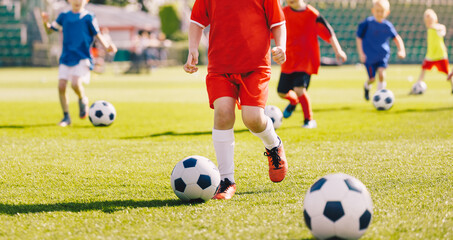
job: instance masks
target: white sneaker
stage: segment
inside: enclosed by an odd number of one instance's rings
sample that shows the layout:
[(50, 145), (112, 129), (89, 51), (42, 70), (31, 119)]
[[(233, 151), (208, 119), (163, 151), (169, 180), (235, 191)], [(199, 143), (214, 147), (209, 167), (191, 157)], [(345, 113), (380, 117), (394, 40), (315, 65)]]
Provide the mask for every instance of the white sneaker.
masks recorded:
[(301, 127), (304, 127), (302, 128), (312, 129), (317, 127), (317, 124), (315, 120), (311, 120), (309, 121)]

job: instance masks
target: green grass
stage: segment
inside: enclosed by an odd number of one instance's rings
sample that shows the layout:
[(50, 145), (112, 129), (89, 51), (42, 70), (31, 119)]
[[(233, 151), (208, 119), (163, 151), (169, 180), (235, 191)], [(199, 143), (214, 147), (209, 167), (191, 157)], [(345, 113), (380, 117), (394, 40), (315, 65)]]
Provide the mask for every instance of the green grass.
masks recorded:
[[(366, 73), (362, 67), (348, 66), (335, 68), (323, 67), (319, 75), (313, 77), (309, 92), (319, 128), (310, 130), (302, 129), (301, 108), (276, 131), (284, 142), (290, 169), (287, 177), (282, 183), (274, 184), (268, 179), (263, 144), (246, 130), (240, 119), (239, 111), (235, 129), (235, 154), (237, 193), (231, 201), (211, 201), (201, 204), (184, 204), (177, 199), (170, 186), (170, 173), (176, 162), (189, 155), (202, 155), (216, 161), (211, 138), (213, 112), (208, 106), (204, 80), (207, 71), (203, 67), (197, 75), (184, 74), (182, 67), (159, 69), (149, 75), (116, 75), (109, 72), (103, 75), (93, 75), (92, 82), (86, 89), (91, 102), (102, 99), (113, 103), (118, 114), (114, 124), (106, 128), (93, 128), (88, 120), (77, 120), (77, 105), (74, 93), (68, 88), (73, 125), (67, 129), (55, 126), (62, 116), (57, 93), (57, 68), (4, 68), (0, 72), (0, 238), (11, 239), (311, 239), (311, 234), (303, 222), (303, 201), (306, 190), (319, 178), (329, 173), (342, 172), (355, 176), (367, 186), (374, 202), (374, 213), (372, 223), (362, 239), (453, 239), (453, 98), (450, 87), (443, 75), (432, 71), (427, 74), (428, 91), (422, 96), (407, 96), (412, 83), (407, 80), (409, 76), (417, 77), (421, 67), (391, 65), (388, 70), (388, 86), (396, 95), (396, 104), (390, 111), (376, 111), (370, 102), (363, 101), (362, 88)], [(275, 90), (280, 68), (274, 68), (268, 103), (284, 108), (287, 102), (278, 98)]]

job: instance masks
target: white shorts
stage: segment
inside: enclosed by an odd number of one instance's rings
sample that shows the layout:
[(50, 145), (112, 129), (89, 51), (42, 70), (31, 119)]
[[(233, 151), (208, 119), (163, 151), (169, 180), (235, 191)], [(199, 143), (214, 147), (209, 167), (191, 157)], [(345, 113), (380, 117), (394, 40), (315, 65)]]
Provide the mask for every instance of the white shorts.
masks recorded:
[(62, 64), (59, 65), (59, 79), (68, 81), (68, 80), (72, 81), (73, 78), (76, 77), (80, 78), (81, 81), (86, 84), (89, 84), (90, 80), (90, 67), (91, 63), (90, 63), (89, 59), (82, 59), (78, 64), (74, 66), (69, 66)]

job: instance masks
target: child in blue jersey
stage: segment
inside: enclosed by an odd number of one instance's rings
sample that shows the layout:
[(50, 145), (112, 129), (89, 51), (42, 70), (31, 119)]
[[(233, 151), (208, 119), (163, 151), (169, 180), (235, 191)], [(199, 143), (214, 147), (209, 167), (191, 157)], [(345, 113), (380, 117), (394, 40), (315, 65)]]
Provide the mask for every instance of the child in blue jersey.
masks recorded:
[(369, 78), (364, 85), (365, 99), (369, 101), (369, 94), (370, 86), (375, 80), (376, 71), (379, 76), (379, 80), (377, 90), (383, 89), (386, 87), (385, 76), (385, 71), (388, 65), (388, 61), (390, 57), (390, 52), (389, 39), (393, 39), (398, 49), (397, 56), (402, 59), (406, 57), (405, 47), (402, 39), (398, 34), (391, 22), (385, 19), (390, 13), (390, 4), (388, 0), (373, 0), (372, 15), (359, 24), (357, 32), (357, 48), (360, 60), (365, 65)]
[(90, 77), (90, 71), (93, 67), (92, 57), (90, 53), (90, 49), (95, 37), (109, 52), (117, 52), (115, 45), (106, 41), (100, 32), (98, 24), (93, 14), (84, 9), (89, 0), (68, 0), (71, 6), (71, 10), (60, 14), (54, 22), (50, 25), (48, 15), (45, 13), (42, 14), (43, 21), (47, 31), (53, 30), (56, 31), (62, 30), (63, 34), (63, 43), (62, 52), (59, 62), (59, 82), (58, 86), (60, 102), (64, 116), (59, 125), (63, 127), (70, 125), (71, 121), (69, 114), (68, 100), (66, 94), (67, 81), (71, 81), (71, 86), (79, 99), (79, 116), (82, 120), (88, 116), (88, 99), (85, 94), (84, 88), (82, 83), (89, 83)]

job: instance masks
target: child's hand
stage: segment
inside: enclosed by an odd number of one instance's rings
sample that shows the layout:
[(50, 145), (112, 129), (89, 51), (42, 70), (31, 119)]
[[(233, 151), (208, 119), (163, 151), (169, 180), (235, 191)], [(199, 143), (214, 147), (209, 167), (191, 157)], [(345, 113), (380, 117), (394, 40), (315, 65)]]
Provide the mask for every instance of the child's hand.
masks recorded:
[(364, 54), (359, 54), (360, 61), (363, 63), (365, 63), (367, 58), (366, 59), (366, 55)]
[(42, 12), (41, 15), (42, 19), (44, 23), (48, 23), (49, 21), (49, 16), (46, 12)]
[(197, 63), (198, 65), (198, 59), (199, 55), (198, 50), (194, 50), (196, 51), (189, 51), (188, 58), (186, 63), (183, 67), (186, 72), (189, 73), (194, 73), (198, 71), (198, 69), (196, 66)]
[(343, 63), (347, 61), (347, 56), (345, 52), (341, 50), (336, 54), (336, 59), (341, 62)]
[(397, 54), (398, 58), (403, 59), (406, 57), (406, 52), (403, 50), (401, 50), (397, 52)]
[(276, 63), (281, 65), (282, 64), (286, 61), (286, 57), (285, 50), (281, 47), (277, 46), (277, 47), (272, 48), (271, 53), (272, 51), (272, 58)]

